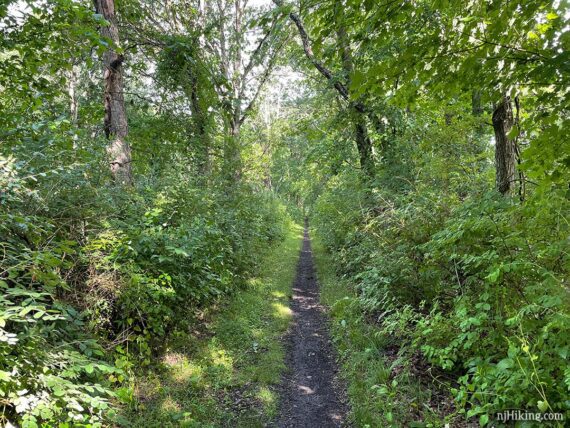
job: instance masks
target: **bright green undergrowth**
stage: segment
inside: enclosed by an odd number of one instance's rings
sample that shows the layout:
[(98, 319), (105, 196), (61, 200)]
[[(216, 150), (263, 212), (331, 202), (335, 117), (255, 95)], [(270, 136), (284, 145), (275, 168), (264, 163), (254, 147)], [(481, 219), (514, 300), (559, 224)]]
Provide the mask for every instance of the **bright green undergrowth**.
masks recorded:
[(341, 375), (346, 385), (351, 410), (350, 421), (359, 427), (368, 427), (389, 426), (436, 427), (443, 426), (453, 420), (454, 415), (440, 415), (427, 404), (438, 392), (422, 384), (411, 372), (407, 361), (394, 355), (391, 351), (389, 338), (367, 321), (354, 289), (346, 279), (337, 276), (333, 259), (320, 240), (315, 239), (313, 246), (322, 302), (329, 308), (331, 336), (340, 357)]
[[(119, 403), (132, 400), (131, 376), (142, 366), (153, 365), (164, 351), (164, 344), (172, 332), (184, 326), (190, 314), (202, 311), (242, 289), (257, 269), (260, 255), (281, 242), (287, 217), (284, 206), (272, 195), (255, 191), (246, 185), (228, 188), (212, 182), (207, 188), (186, 175), (166, 175), (152, 185), (135, 189), (97, 188), (92, 179), (73, 180), (83, 167), (86, 177), (99, 171), (93, 164), (30, 179), (34, 169), (12, 158), (0, 157), (0, 279), (0, 395), (3, 405), (0, 415), (0, 425), (8, 423), (31, 428), (38, 426), (78, 426), (97, 427), (115, 418)], [(54, 179), (60, 180), (57, 190), (51, 188)]]
[[(360, 424), (403, 426), (418, 420), (425, 426), (442, 422), (447, 418), (462, 418), (484, 426), (503, 426), (496, 421), (496, 414), (510, 408), (536, 412), (555, 412), (568, 416), (570, 380), (568, 366), (569, 337), (568, 254), (568, 200), (563, 189), (531, 193), (524, 202), (482, 190), (463, 197), (435, 190), (421, 182), (405, 193), (384, 188), (367, 193), (358, 181), (346, 175), (332, 184), (316, 203), (314, 225), (331, 258), (329, 263), (351, 288), (346, 299), (336, 287), (328, 291), (325, 278), (324, 299), (333, 308), (333, 332), (345, 362), (356, 421)], [(434, 391), (426, 395), (418, 384), (423, 384)], [(439, 388), (446, 392), (440, 397), (430, 398)], [(400, 379), (410, 373), (407, 384)], [(386, 362), (379, 354), (386, 354)]]
[(125, 425), (153, 427), (236, 426), (251, 427), (262, 426), (275, 416), (277, 401), (275, 387), (280, 380), (284, 366), (284, 348), (280, 339), (287, 328), (291, 318), (291, 312), (288, 306), (298, 256), (301, 228), (291, 223), (282, 244), (272, 248), (261, 260), (259, 273), (248, 280), (247, 287), (208, 311), (200, 314), (200, 319), (189, 320), (186, 330), (174, 333), (160, 367), (147, 373), (137, 381), (137, 395), (129, 411), (123, 418)]

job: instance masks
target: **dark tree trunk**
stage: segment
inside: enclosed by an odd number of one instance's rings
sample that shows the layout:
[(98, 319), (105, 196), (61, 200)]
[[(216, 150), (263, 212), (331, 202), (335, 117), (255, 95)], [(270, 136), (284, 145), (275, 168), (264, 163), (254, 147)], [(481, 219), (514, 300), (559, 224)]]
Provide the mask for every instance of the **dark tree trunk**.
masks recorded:
[(495, 154), (496, 184), (497, 190), (504, 195), (511, 194), (515, 186), (515, 179), (517, 158), (515, 141), (507, 136), (512, 128), (514, 121), (511, 101), (509, 96), (505, 96), (495, 108), (493, 113), (492, 120), (495, 136)]
[(472, 114), (475, 116), (480, 116), (483, 112), (483, 108), (481, 102), (481, 91), (479, 90), (473, 90), (472, 93), (472, 97), (471, 101), (472, 105)]
[(231, 117), (229, 124), (228, 134), (224, 150), (224, 176), (229, 182), (234, 183), (241, 180), (242, 170), (240, 143), (240, 137), (241, 125), (240, 121), (236, 121)]
[(191, 89), (190, 93), (191, 107), (193, 122), (197, 138), (195, 142), (196, 146), (194, 151), (197, 155), (198, 171), (202, 176), (204, 178), (210, 174), (210, 141), (206, 115), (200, 95), (198, 79), (196, 75), (199, 71), (194, 71), (191, 80)]
[[(355, 103), (351, 102), (349, 107), (351, 118), (354, 124), (355, 136), (355, 140), (359, 154), (359, 160), (361, 168), (367, 177), (374, 177), (374, 162), (372, 148), (372, 142), (368, 134), (366, 118), (366, 110), (362, 103)], [(337, 0), (334, 7), (334, 11), (336, 23), (336, 28), (337, 38), (346, 88), (350, 88), (352, 74), (354, 69), (352, 53), (348, 36), (344, 22), (344, 6), (342, 1)]]
[(362, 113), (358, 112), (352, 105), (351, 107), (355, 131), (355, 138), (359, 155), (360, 166), (367, 177), (373, 177), (375, 165), (373, 157), (372, 146), (372, 142), (368, 134), (365, 117)]
[[(104, 76), (104, 103), (105, 113), (104, 126), (105, 134), (109, 142), (107, 149), (111, 172), (116, 183), (132, 185), (133, 181), (131, 165), (131, 151), (127, 141), (128, 127), (123, 91), (123, 73), (122, 64), (124, 59), (122, 55), (117, 53), (114, 48), (110, 48), (103, 54)], [(108, 21), (109, 25), (101, 27), (100, 32), (102, 36), (111, 40), (115, 46), (119, 44), (119, 35), (115, 12), (114, 0), (95, 0), (96, 11)]]
[[(341, 16), (344, 6), (339, 0), (335, 5), (335, 17), (338, 19), (337, 24), (343, 24), (337, 26), (337, 34), (344, 77), (344, 83), (339, 79), (335, 79), (332, 72), (321, 62), (315, 57), (308, 34), (300, 17), (294, 12), (289, 12), (289, 17), (297, 27), (305, 54), (307, 58), (319, 72), (322, 75), (329, 81), (343, 99), (349, 102), (349, 109), (350, 119), (354, 122), (355, 135), (355, 139), (359, 155), (361, 168), (368, 177), (373, 177), (374, 173), (374, 160), (372, 154), (372, 143), (368, 134), (366, 118), (369, 113), (365, 106), (360, 102), (352, 102), (350, 99), (349, 89), (350, 85), (350, 77), (353, 67), (352, 55), (348, 38)], [(281, 0), (272, 0), (277, 6), (282, 7), (284, 2)]]

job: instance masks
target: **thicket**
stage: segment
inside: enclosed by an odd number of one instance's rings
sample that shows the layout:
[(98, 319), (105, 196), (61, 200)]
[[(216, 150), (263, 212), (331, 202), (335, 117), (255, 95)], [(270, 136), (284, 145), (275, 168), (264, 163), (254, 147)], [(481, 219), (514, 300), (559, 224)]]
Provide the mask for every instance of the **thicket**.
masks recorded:
[[(304, 42), (307, 68), (329, 85), (329, 92), (320, 91), (312, 81), (306, 84), (315, 92), (290, 106), (286, 117), (292, 125), (281, 124), (283, 151), (276, 157), (276, 166), (286, 171), (288, 192), (304, 200), (318, 237), (331, 253), (341, 277), (357, 291), (350, 314), (359, 313), (386, 346), (378, 352), (390, 355), (395, 350), (419, 382), (448, 390), (461, 417), (484, 425), (496, 424), (495, 413), (509, 409), (562, 413), (568, 419), (570, 382), (568, 367), (569, 333), (569, 183), (567, 62), (568, 56), (567, 7), (557, 2), (372, 2), (305, 3), (300, 9), (287, 9)], [(369, 389), (379, 403), (395, 399), (378, 383)], [(382, 419), (386, 424), (419, 423), (411, 413), (401, 420)], [(341, 298), (336, 309), (341, 312), (348, 302)], [(435, 370), (421, 375), (426, 362)], [(348, 374), (349, 386), (361, 382)], [(401, 369), (387, 366), (394, 378)], [(359, 397), (351, 397), (358, 409)]]
[[(60, 1), (48, 6), (32, 2), (8, 2), (0, 7), (0, 24), (4, 35), (0, 44), (0, 113), (0, 396), (1, 404), (0, 425), (37, 426), (101, 426), (116, 418), (118, 403), (133, 403), (133, 369), (156, 363), (171, 332), (191, 326), (200, 310), (244, 286), (255, 270), (260, 253), (284, 236), (285, 207), (256, 180), (228, 181), (222, 172), (224, 126), (213, 115), (206, 128), (199, 128), (186, 106), (190, 99), (174, 83), (192, 77), (193, 57), (175, 59), (191, 63), (184, 73), (168, 61), (168, 48), (152, 51), (154, 64), (161, 64), (150, 89), (141, 84), (141, 78), (127, 78), (146, 69), (141, 52), (130, 52), (124, 91), (127, 106), (134, 186), (118, 184), (110, 174), (104, 132), (103, 73), (98, 55), (119, 48), (114, 41), (99, 35), (99, 30), (111, 25), (88, 4)], [(203, 154), (205, 130), (211, 140), (208, 171), (197, 162)], [(154, 34), (158, 46), (168, 42)], [(206, 84), (200, 86), (201, 94), (208, 93)], [(208, 105), (219, 106), (211, 98)]]
[(352, 303), (377, 329), (410, 365), (417, 351), (431, 364), (447, 372), (449, 386), (459, 408), (465, 410), (467, 417), (480, 417), (481, 424), (489, 423), (489, 416), (505, 409), (530, 409), (568, 414), (567, 401), (570, 380), (567, 363), (569, 345), (568, 246), (569, 227), (566, 216), (569, 206), (564, 190), (549, 195), (547, 205), (543, 195), (533, 195), (523, 204), (482, 188), (462, 197), (461, 190), (469, 176), (464, 176), (444, 192), (430, 185), (437, 178), (425, 173), (425, 164), (419, 163), (417, 171), (421, 177), (409, 191), (396, 193), (384, 188), (370, 196), (357, 177), (349, 173), (337, 178), (318, 200), (314, 209), (314, 227), (337, 261), (338, 274), (348, 279), (358, 291), (358, 299)]
[[(535, 174), (522, 193), (504, 196), (495, 189), (495, 168), (489, 123), (473, 115), (470, 99), (454, 99), (454, 105), (442, 108), (433, 103), (419, 104), (417, 110), (400, 115), (403, 125), (390, 140), (374, 183), (363, 182), (360, 175), (346, 171), (330, 180), (314, 205), (315, 227), (338, 263), (339, 274), (349, 279), (359, 293), (354, 304), (400, 354), (409, 367), (417, 363), (418, 353), (433, 366), (439, 368), (460, 412), (467, 418), (475, 418), (483, 426), (493, 421), (493, 415), (506, 409), (525, 409), (537, 412), (558, 412), (568, 416), (568, 397), (570, 382), (568, 367), (570, 299), (568, 294), (569, 262), (569, 204), (567, 183), (552, 183), (548, 173)], [(522, 153), (518, 170), (532, 175), (533, 157), (541, 155), (529, 149)], [(493, 112), (485, 107), (487, 118)]]

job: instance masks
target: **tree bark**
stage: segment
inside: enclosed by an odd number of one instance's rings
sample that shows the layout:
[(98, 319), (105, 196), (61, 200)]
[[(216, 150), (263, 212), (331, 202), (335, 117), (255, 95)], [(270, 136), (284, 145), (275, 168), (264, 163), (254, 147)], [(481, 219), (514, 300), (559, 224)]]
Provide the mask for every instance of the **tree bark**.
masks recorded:
[(232, 116), (229, 121), (229, 126), (227, 139), (224, 150), (224, 177), (231, 183), (236, 183), (241, 180), (242, 172), (242, 162), (240, 146), (240, 141), (241, 123), (238, 119), (236, 122)]
[(471, 103), (472, 105), (472, 114), (475, 116), (480, 116), (483, 112), (483, 108), (481, 102), (481, 91), (477, 89), (476, 89), (472, 91)]
[(492, 120), (495, 136), (495, 157), (496, 179), (496, 188), (501, 194), (506, 195), (511, 194), (515, 186), (515, 178), (517, 158), (516, 151), (516, 145), (514, 139), (509, 139), (508, 135), (512, 128), (514, 121), (511, 101), (509, 96), (504, 96), (500, 103), (496, 106), (493, 113)]
[(355, 130), (355, 138), (360, 159), (360, 165), (367, 177), (373, 177), (375, 167), (372, 149), (372, 142), (368, 134), (367, 128), (364, 116), (352, 107), (353, 113), (353, 118)]
[[(355, 139), (360, 160), (360, 165), (367, 177), (374, 177), (374, 162), (372, 150), (372, 142), (368, 134), (365, 111), (362, 104), (349, 101), (349, 108), (354, 125)], [(350, 88), (352, 74), (354, 69), (352, 53), (348, 36), (344, 22), (344, 6), (342, 1), (337, 0), (334, 5), (334, 13), (335, 17), (337, 38), (345, 83), (345, 88)]]
[(197, 77), (198, 70), (191, 71), (190, 84), (190, 104), (192, 116), (192, 120), (196, 136), (195, 146), (195, 152), (197, 156), (198, 168), (198, 172), (202, 175), (202, 179), (208, 176), (210, 172), (210, 138), (206, 113), (203, 105), (199, 88), (198, 75)]
[(123, 185), (133, 185), (131, 158), (131, 151), (127, 140), (128, 132), (128, 126), (123, 91), (123, 71), (122, 64), (124, 59), (123, 55), (116, 52), (115, 47), (119, 45), (119, 35), (115, 11), (114, 0), (95, 0), (96, 11), (103, 16), (109, 25), (101, 27), (100, 32), (102, 37), (110, 39), (114, 45), (103, 54), (104, 78), (104, 105), (105, 111), (104, 128), (106, 137), (109, 142), (107, 148), (111, 172), (116, 183)]
[[(332, 84), (339, 94), (344, 100), (349, 102), (349, 111), (351, 119), (354, 124), (355, 140), (359, 154), (361, 168), (368, 177), (374, 177), (374, 160), (372, 154), (372, 143), (368, 134), (366, 119), (368, 112), (365, 106), (360, 102), (351, 101), (349, 92), (350, 78), (353, 68), (353, 63), (347, 34), (340, 15), (343, 10), (343, 3), (338, 1), (335, 5), (335, 18), (337, 18), (337, 33), (343, 72), (345, 83), (342, 83), (339, 79), (335, 79), (332, 72), (321, 62), (315, 57), (308, 34), (300, 17), (294, 12), (289, 12), (289, 17), (297, 28), (306, 57), (320, 73)], [(283, 6), (283, 0), (272, 0), (279, 7)]]
[(69, 74), (68, 83), (68, 93), (70, 100), (70, 116), (72, 124), (77, 125), (78, 120), (78, 116), (79, 106), (77, 94), (78, 78), (78, 71), (75, 65), (73, 64)]

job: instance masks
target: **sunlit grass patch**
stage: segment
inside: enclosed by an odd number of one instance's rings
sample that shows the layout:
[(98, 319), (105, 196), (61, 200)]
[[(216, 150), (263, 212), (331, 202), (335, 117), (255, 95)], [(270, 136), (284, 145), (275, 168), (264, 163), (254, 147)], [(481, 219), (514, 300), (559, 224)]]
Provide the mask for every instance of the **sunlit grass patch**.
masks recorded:
[(196, 331), (194, 323), (187, 331), (173, 334), (166, 353), (162, 360), (162, 365), (139, 380), (138, 385), (146, 385), (146, 389), (137, 386), (137, 390), (145, 393), (147, 397), (140, 396), (126, 418), (131, 426), (159, 427), (190, 426), (241, 426), (248, 427), (263, 426), (275, 416), (277, 409), (277, 394), (274, 387), (280, 382), (285, 367), (283, 346), (281, 339), (288, 327), (292, 315), (288, 305), (298, 257), (302, 228), (292, 224), (284, 242), (270, 250), (262, 262), (257, 275), (249, 280), (246, 288), (220, 303), (214, 313), (206, 314), (198, 321), (192, 321), (206, 327), (206, 331)]
[(172, 397), (167, 397), (162, 401), (161, 408), (162, 410), (166, 412), (179, 412), (181, 408), (179, 403), (172, 399)]
[(281, 299), (286, 297), (285, 293), (284, 293), (277, 291), (273, 291), (271, 294), (272, 296), (276, 298)]
[(279, 317), (281, 318), (285, 318), (289, 319), (291, 318), (293, 313), (291, 309), (287, 306), (281, 303), (272, 303), (272, 307), (274, 308), (274, 314)]
[(169, 372), (171, 376), (173, 382), (181, 383), (185, 383), (198, 384), (203, 378), (203, 368), (199, 365), (185, 357), (185, 358), (180, 360), (175, 364), (169, 365)]

